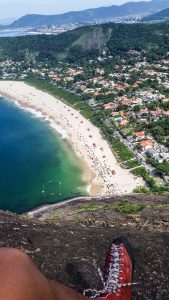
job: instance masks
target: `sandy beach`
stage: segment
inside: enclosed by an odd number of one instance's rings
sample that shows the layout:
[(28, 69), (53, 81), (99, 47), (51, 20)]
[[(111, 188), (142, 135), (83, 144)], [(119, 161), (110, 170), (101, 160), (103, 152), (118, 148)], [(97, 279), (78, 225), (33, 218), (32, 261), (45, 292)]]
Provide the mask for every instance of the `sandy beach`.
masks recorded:
[[(97, 127), (94, 126), (77, 111), (67, 105), (56, 98), (48, 94), (26, 84), (22, 82), (6, 81), (0, 81), (0, 94), (10, 100), (18, 102), (23, 108), (30, 109), (30, 112), (35, 113), (40, 113), (42, 117), (49, 121), (52, 127), (58, 131), (63, 137), (67, 139), (74, 149), (74, 150), (81, 159), (82, 166), (84, 170), (84, 178), (88, 184), (88, 193), (93, 196), (95, 195), (106, 196), (114, 194), (131, 194), (134, 188), (143, 185), (142, 179), (136, 178), (127, 170), (122, 169), (116, 160), (106, 140), (104, 140)], [(112, 170), (115, 170), (116, 174), (112, 176)]]

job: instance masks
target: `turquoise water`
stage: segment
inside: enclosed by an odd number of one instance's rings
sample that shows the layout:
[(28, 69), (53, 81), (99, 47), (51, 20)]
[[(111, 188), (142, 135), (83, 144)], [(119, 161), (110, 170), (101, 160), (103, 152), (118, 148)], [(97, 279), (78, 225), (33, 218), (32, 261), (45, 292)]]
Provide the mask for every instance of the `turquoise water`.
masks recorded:
[(21, 36), (30, 35), (30, 33), (22, 31), (0, 31), (0, 37), (10, 37)]
[(37, 35), (42, 34), (37, 32), (17, 31), (7, 31), (3, 30), (5, 31), (0, 31), (0, 37), (15, 37), (20, 36), (33, 35)]
[(79, 166), (79, 162), (70, 145), (51, 128), (48, 123), (15, 106), (15, 105), (1, 97), (0, 100), (0, 209), (12, 211), (18, 213), (23, 213), (40, 205), (50, 203), (55, 203), (75, 196), (84, 195), (86, 185), (82, 180), (82, 171)]
[(24, 31), (7, 31), (3, 30), (5, 31), (0, 31), (0, 37), (12, 37), (21, 36), (32, 35), (36, 35), (36, 33), (32, 33)]

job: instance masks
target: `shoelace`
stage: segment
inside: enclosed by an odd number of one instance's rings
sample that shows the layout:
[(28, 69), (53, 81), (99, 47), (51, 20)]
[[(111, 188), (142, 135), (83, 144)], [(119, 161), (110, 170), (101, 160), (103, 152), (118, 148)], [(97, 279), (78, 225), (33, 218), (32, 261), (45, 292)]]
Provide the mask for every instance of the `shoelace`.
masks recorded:
[(110, 263), (109, 266), (109, 270), (107, 271), (108, 275), (106, 276), (107, 278), (104, 282), (102, 273), (100, 274), (101, 271), (99, 267), (98, 271), (99, 269), (99, 275), (103, 283), (103, 288), (102, 290), (90, 289), (84, 291), (83, 294), (85, 297), (86, 293), (90, 293), (89, 292), (93, 295), (89, 297), (92, 299), (94, 299), (98, 297), (103, 294), (109, 294), (114, 292), (114, 293), (118, 294), (120, 288), (122, 287), (126, 287), (136, 284), (134, 283), (119, 284), (118, 282), (120, 278), (121, 268), (123, 266), (122, 262), (123, 260), (120, 256), (120, 246), (113, 244), (111, 248), (111, 254), (112, 258)]

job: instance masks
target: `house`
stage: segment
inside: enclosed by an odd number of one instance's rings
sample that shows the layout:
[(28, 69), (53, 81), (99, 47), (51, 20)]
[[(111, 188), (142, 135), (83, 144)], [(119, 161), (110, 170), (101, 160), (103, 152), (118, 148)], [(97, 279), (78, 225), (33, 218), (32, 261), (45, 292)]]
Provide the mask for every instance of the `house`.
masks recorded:
[(120, 111), (119, 114), (121, 117), (124, 117), (124, 111)]
[(120, 122), (120, 126), (123, 127), (127, 125), (129, 123), (127, 119), (124, 119)]
[(50, 76), (53, 81), (60, 81), (62, 79), (57, 75), (52, 75)]
[(67, 77), (65, 77), (64, 79), (65, 83), (67, 81), (73, 81), (75, 79), (73, 77), (69, 76)]
[(147, 113), (140, 114), (142, 113), (137, 113), (137, 117), (140, 121), (141, 122), (148, 122), (148, 113), (146, 114)]
[(153, 159), (159, 163), (162, 163), (163, 161), (164, 160), (160, 157), (158, 152), (152, 148), (148, 148), (150, 149), (147, 149), (146, 154), (149, 154)]
[(119, 112), (113, 112), (111, 113), (112, 117), (119, 116)]
[(155, 160), (155, 161), (159, 163), (163, 163), (163, 158), (162, 158), (158, 155), (154, 158)]
[(121, 105), (126, 106), (128, 106), (129, 105), (129, 101), (125, 100), (124, 99), (121, 103)]
[(146, 154), (148, 154), (152, 157), (154, 158), (159, 155), (157, 151), (153, 148), (150, 148), (146, 150)]
[(131, 111), (126, 111), (128, 112), (124, 112), (124, 114), (126, 117), (130, 117), (133, 116), (134, 118), (135, 114), (135, 113)]
[(160, 152), (160, 155), (164, 160), (169, 161), (169, 153), (162, 152), (161, 154)]
[(135, 140), (138, 141), (145, 138), (145, 133), (143, 132), (137, 132), (133, 135), (135, 136)]
[(124, 90), (124, 86), (122, 85), (117, 85), (116, 88), (117, 92), (118, 91)]
[(104, 75), (105, 72), (104, 69), (97, 68), (96, 71), (98, 73), (101, 75)]
[(114, 117), (114, 120), (118, 122), (120, 122), (124, 119), (118, 115)]
[(118, 105), (118, 104), (111, 102), (108, 103), (103, 105), (103, 106), (105, 110), (113, 109), (117, 109)]
[(142, 99), (140, 98), (132, 98), (130, 101), (132, 105), (142, 105)]
[(82, 69), (74, 70), (76, 69), (69, 68), (68, 67), (67, 72), (69, 75), (69, 76), (73, 77), (71, 76), (75, 76), (80, 74), (84, 71)]
[(85, 92), (87, 88), (86, 86), (82, 84), (83, 85), (79, 85), (79, 89), (81, 92)]
[(169, 118), (169, 110), (167, 111), (163, 111), (163, 116)]
[(169, 88), (169, 82), (163, 82), (162, 84), (165, 88)]
[(143, 140), (139, 142), (141, 149), (144, 151), (150, 148), (155, 148), (155, 142), (154, 142), (151, 140), (146, 139), (148, 140)]
[(161, 115), (162, 115), (162, 110), (160, 109), (158, 109), (154, 111), (150, 111), (151, 120), (158, 120)]

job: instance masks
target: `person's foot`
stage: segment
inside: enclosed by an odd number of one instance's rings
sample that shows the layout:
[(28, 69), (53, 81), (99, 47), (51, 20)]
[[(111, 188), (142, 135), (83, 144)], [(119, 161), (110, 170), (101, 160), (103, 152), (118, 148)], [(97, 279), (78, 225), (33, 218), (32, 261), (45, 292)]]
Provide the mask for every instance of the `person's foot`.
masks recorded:
[(119, 237), (113, 241), (108, 251), (105, 263), (105, 267), (103, 276), (104, 284), (104, 288), (97, 299), (116, 300), (116, 299), (121, 300), (131, 300), (131, 285), (135, 262), (132, 248), (127, 238), (123, 237)]

